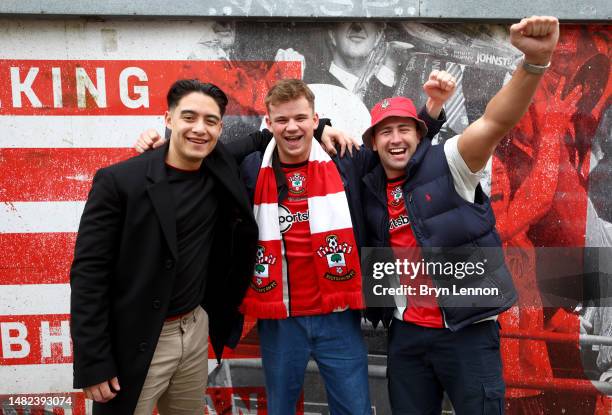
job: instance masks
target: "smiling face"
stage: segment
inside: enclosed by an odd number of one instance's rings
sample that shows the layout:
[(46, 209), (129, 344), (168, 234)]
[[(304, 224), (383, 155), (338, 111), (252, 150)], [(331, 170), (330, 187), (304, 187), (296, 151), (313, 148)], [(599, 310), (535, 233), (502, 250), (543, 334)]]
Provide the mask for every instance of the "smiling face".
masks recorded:
[(212, 97), (200, 92), (191, 92), (180, 99), (175, 107), (166, 112), (165, 117), (166, 126), (172, 131), (168, 153), (166, 161), (174, 167), (186, 170), (194, 170), (200, 167), (203, 159), (211, 153), (216, 145), (222, 130), (221, 112), (218, 104)]
[(308, 160), (310, 152), (312, 139), (314, 132), (318, 125), (318, 116), (308, 101), (304, 96), (293, 100), (268, 105), (268, 114), (266, 117), (266, 122), (268, 127), (273, 134), (276, 141), (281, 163), (298, 163)]
[(409, 160), (415, 152), (420, 140), (420, 135), (418, 131), (416, 122), (411, 118), (394, 116), (386, 118), (376, 125), (374, 132), (372, 143), (372, 149), (378, 152), (379, 157), (388, 178), (391, 179), (399, 177), (405, 174), (405, 170)]
[(353, 22), (351, 23), (338, 23), (330, 32), (331, 41), (336, 50), (335, 51), (343, 57), (352, 59), (359, 58), (367, 58), (378, 43), (383, 33), (384, 26), (379, 23), (365, 22)]

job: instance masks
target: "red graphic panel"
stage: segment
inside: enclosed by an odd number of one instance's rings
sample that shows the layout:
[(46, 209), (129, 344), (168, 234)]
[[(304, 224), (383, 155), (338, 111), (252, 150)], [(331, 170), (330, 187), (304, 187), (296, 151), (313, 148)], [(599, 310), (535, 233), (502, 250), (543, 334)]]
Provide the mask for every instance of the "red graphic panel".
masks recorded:
[(59, 61), (45, 60), (0, 60), (0, 94), (0, 115), (160, 115), (166, 110), (166, 94), (172, 82), (182, 78), (195, 78), (214, 83), (227, 93), (229, 100), (227, 115), (246, 115), (263, 114), (265, 110), (263, 99), (269, 87), (278, 79), (300, 77), (300, 64), (295, 62), (242, 61), (238, 62), (218, 61), (117, 61), (98, 60), (82, 61), (63, 60)]
[[(506, 258), (519, 293), (519, 303), (499, 317), (503, 332), (508, 331), (501, 345), (505, 376), (509, 384), (507, 391), (507, 413), (518, 413), (531, 398), (531, 410), (545, 411), (550, 407), (564, 408), (572, 414), (593, 414), (597, 392), (584, 372), (578, 336), (580, 330), (579, 317), (569, 309), (548, 309), (532, 305), (542, 304), (539, 291), (544, 286), (544, 293), (551, 289), (548, 282), (539, 277), (538, 259), (531, 247), (581, 247), (585, 245), (589, 191), (589, 166), (592, 143), (605, 111), (609, 108), (612, 85), (610, 76), (609, 43), (601, 27), (564, 27), (551, 67), (542, 78), (540, 87), (528, 112), (498, 148), (493, 161), (491, 197), (499, 231), (505, 246), (526, 248), (522, 254)], [(567, 286), (562, 288), (557, 280), (554, 290), (562, 295), (570, 290), (583, 289), (582, 273), (576, 273), (575, 281), (566, 280)], [(582, 258), (557, 258), (569, 268), (582, 267)], [(563, 342), (553, 341), (553, 337), (562, 333), (568, 336)], [(530, 334), (545, 333), (539, 340), (533, 339)], [(508, 333), (523, 333), (520, 339)]]
[(12, 233), (0, 234), (0, 244), (3, 248), (0, 252), (0, 285), (11, 284), (48, 284), (69, 283), (69, 271), (73, 257), (74, 245), (76, 238), (76, 233), (61, 233)]
[(0, 176), (0, 201), (14, 202), (21, 201), (67, 201), (86, 200), (91, 184), (91, 180), (98, 169), (118, 162), (137, 155), (135, 150), (128, 148), (93, 148), (89, 149), (57, 148), (13, 148), (8, 149), (0, 149), (0, 170), (12, 173)]
[(69, 327), (69, 315), (58, 315), (8, 316), (0, 316), (0, 365), (4, 366), (9, 365), (55, 364), (72, 363), (72, 346)]

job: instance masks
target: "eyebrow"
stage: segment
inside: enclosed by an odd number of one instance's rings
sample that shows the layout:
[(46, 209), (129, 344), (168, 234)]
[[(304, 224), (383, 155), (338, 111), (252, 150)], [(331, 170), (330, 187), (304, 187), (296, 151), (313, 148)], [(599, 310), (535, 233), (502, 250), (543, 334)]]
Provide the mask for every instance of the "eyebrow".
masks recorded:
[[(181, 116), (188, 115), (197, 115), (199, 114), (195, 111), (191, 110), (182, 110), (180, 114)], [(210, 120), (211, 119), (217, 121), (221, 120), (219, 119), (221, 118), (213, 114), (208, 114), (204, 116), (205, 118)]]
[(274, 120), (282, 119), (295, 118), (300, 118), (302, 117), (309, 118), (311, 115), (307, 113), (299, 113), (292, 117), (291, 116), (283, 115), (278, 115), (271, 118)]

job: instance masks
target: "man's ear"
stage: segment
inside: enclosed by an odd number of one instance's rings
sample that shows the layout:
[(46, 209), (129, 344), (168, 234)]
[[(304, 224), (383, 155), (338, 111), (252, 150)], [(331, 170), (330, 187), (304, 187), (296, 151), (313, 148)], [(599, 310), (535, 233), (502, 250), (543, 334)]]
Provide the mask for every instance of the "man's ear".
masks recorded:
[(370, 142), (372, 147), (372, 151), (378, 152), (376, 151), (378, 150), (377, 148), (375, 136), (375, 127), (372, 129)]
[(166, 128), (167, 128), (171, 130), (172, 128), (172, 126), (171, 111), (166, 111), (164, 115), (164, 120)]
[(265, 118), (266, 126), (268, 130), (272, 131), (271, 125), (271, 121), (269, 115), (270, 114), (266, 114)]
[(319, 120), (320, 120), (319, 116), (317, 112), (314, 112), (313, 118), (314, 122), (314, 129), (316, 130), (318, 128), (319, 124)]

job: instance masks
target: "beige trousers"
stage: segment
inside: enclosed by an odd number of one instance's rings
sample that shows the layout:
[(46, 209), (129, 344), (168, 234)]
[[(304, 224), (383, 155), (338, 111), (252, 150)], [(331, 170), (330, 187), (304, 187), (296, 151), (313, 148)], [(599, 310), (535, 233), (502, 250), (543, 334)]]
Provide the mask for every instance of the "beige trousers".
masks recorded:
[(199, 305), (194, 311), (184, 316), (180, 319), (164, 323), (134, 414), (139, 415), (151, 415), (156, 404), (161, 415), (182, 415), (203, 414), (204, 408), (204, 394), (206, 386), (208, 373), (208, 315)]

